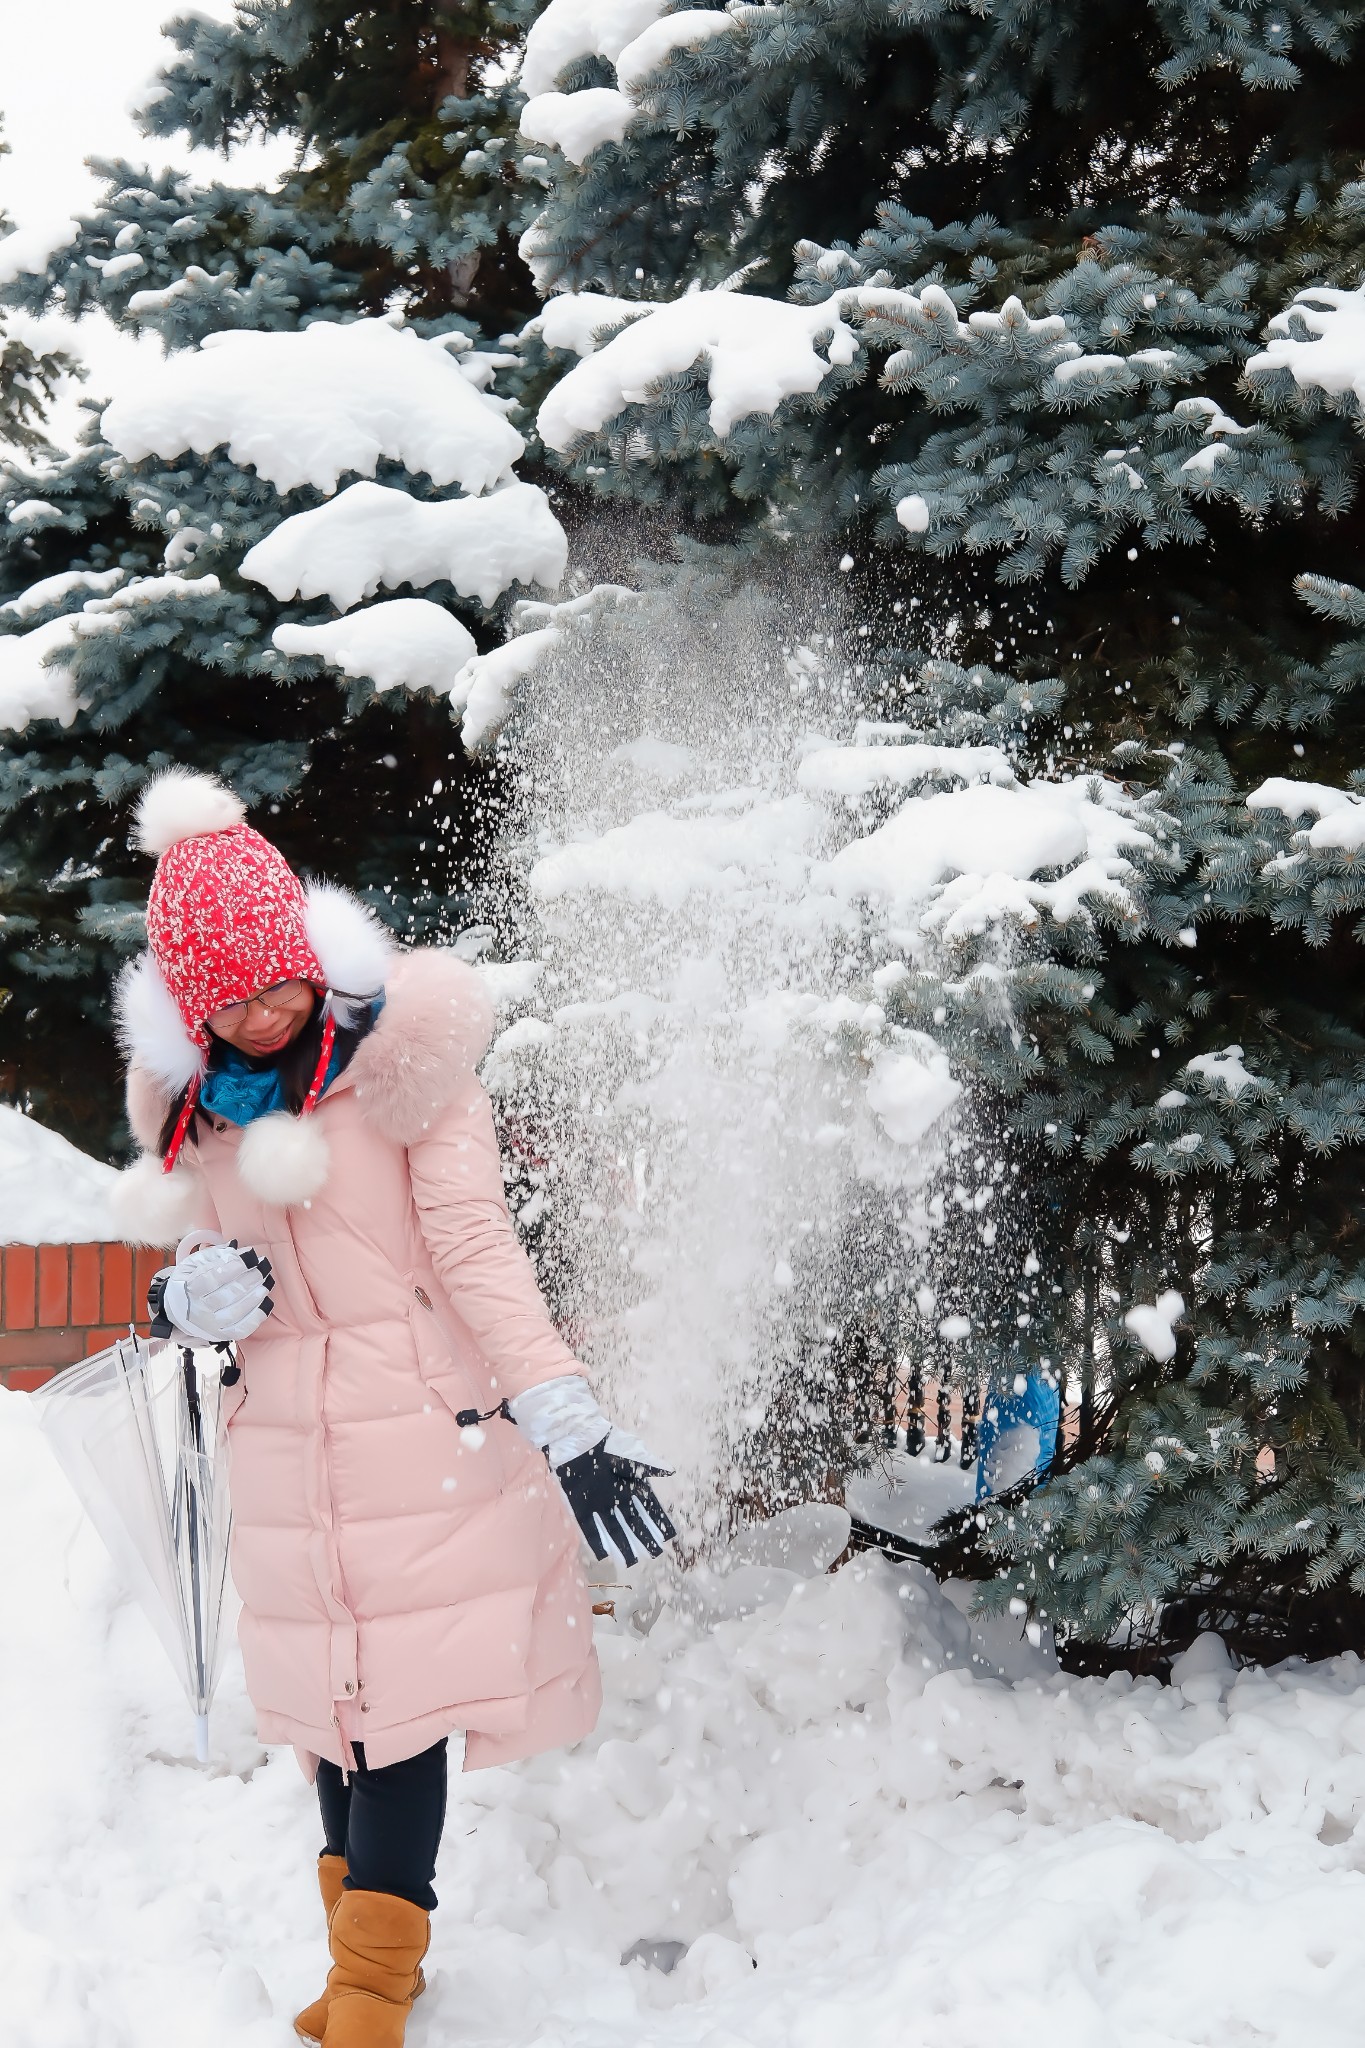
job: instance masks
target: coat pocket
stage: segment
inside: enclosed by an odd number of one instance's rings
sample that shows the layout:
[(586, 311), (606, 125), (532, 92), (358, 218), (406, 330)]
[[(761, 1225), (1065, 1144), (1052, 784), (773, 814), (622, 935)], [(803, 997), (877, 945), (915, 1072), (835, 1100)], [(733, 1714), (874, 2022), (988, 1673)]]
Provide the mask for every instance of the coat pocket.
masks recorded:
[(424, 1383), (437, 1394), (460, 1428), (460, 1445), (463, 1454), (477, 1456), (492, 1490), (501, 1490), (509, 1467), (502, 1443), (503, 1431), (512, 1426), (499, 1417), (486, 1393), (481, 1407), (478, 1388), (471, 1374), (457, 1362), (424, 1289), (416, 1286), (408, 1315), (419, 1368)]

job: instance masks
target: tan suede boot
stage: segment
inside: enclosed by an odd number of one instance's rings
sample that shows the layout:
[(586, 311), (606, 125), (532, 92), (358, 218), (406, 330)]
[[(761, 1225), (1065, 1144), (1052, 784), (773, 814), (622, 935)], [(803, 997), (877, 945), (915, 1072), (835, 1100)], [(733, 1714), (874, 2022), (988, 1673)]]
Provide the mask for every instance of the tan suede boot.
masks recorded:
[[(347, 1867), (345, 1858), (324, 1853), (320, 1856), (318, 1864), (318, 1882), (329, 1932), (334, 1911), (342, 1896)], [(300, 2038), (311, 2043), (319, 2043), (323, 2040), (331, 1994), (332, 1973), (329, 1973), (328, 1983), (320, 1997), (298, 2014), (293, 2025)], [(414, 1998), (426, 1989), (424, 1973), (419, 1969)]]
[(422, 1980), (421, 1963), (431, 1938), (429, 1913), (394, 1895), (345, 1889), (328, 1928), (333, 1966), (328, 1982), (329, 2003), (322, 2048), (402, 2048), (407, 2017)]
[[(330, 1931), (332, 1916), (341, 1897), (347, 1867), (345, 1857), (323, 1853), (318, 1859), (318, 1882), (327, 1925)], [(298, 2015), (294, 2023), (296, 2031), (302, 2040), (317, 2043), (323, 2040), (330, 1994), (330, 1987)]]

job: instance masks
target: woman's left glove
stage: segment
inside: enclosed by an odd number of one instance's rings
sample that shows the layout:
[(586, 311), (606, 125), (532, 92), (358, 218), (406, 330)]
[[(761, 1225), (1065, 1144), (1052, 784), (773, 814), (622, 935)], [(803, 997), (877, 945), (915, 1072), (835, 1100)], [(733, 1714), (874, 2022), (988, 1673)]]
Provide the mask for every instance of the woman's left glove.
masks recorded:
[(678, 1532), (649, 1482), (654, 1476), (668, 1476), (669, 1469), (656, 1462), (640, 1440), (615, 1427), (599, 1409), (584, 1378), (573, 1373), (534, 1387), (507, 1403), (515, 1424), (545, 1453), (587, 1541), (598, 1560), (607, 1558), (609, 1546), (628, 1567), (642, 1554), (657, 1555)]
[(244, 1252), (235, 1244), (219, 1241), (191, 1251), (154, 1276), (147, 1291), (152, 1336), (177, 1336), (202, 1345), (226, 1345), (250, 1336), (273, 1310), (273, 1276), (269, 1261), (250, 1249)]

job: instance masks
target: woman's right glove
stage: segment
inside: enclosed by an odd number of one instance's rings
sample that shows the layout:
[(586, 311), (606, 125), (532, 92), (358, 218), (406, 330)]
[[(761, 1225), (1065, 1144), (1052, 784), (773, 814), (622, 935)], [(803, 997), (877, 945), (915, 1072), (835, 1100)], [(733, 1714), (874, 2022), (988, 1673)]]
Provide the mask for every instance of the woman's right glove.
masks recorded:
[(607, 1558), (609, 1545), (627, 1567), (635, 1563), (639, 1554), (657, 1555), (678, 1533), (649, 1481), (655, 1476), (668, 1476), (669, 1469), (655, 1462), (640, 1440), (615, 1427), (598, 1407), (584, 1377), (573, 1373), (535, 1386), (507, 1404), (515, 1424), (545, 1453), (586, 1540), (599, 1560)]
[(175, 1265), (160, 1270), (149, 1284), (148, 1301), (153, 1337), (175, 1336), (203, 1345), (228, 1345), (250, 1336), (273, 1310), (273, 1275), (269, 1262), (250, 1249), (244, 1252), (234, 1242), (201, 1243), (199, 1248), (178, 1256)]

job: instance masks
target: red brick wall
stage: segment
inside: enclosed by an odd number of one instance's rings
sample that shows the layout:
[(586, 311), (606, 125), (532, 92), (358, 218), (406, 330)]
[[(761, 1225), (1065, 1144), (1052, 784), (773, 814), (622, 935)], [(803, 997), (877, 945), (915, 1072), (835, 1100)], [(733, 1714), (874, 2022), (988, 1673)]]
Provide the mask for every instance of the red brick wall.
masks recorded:
[(108, 1345), (133, 1323), (146, 1334), (146, 1289), (153, 1274), (167, 1262), (168, 1253), (154, 1250), (133, 1251), (112, 1242), (73, 1245), (6, 1245), (0, 1255), (0, 1385), (27, 1390), (43, 1384), (56, 1371)]

